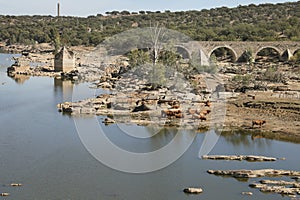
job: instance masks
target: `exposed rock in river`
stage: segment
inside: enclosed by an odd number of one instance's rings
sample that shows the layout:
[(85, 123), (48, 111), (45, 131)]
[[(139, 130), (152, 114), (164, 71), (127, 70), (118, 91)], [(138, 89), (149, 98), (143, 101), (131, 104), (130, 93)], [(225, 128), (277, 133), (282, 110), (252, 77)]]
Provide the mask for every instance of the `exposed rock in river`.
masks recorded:
[(260, 156), (250, 155), (213, 155), (207, 156), (209, 155), (205, 155), (201, 157), (203, 158), (202, 159), (219, 160), (240, 160), (238, 161), (245, 160), (250, 162), (259, 161), (275, 161), (278, 159), (271, 157)]
[(115, 122), (116, 121), (110, 118), (105, 118), (103, 122), (105, 125), (114, 124)]
[(252, 196), (254, 194), (251, 192), (242, 192), (242, 195), (247, 195)]
[(298, 187), (293, 186), (289, 188), (288, 188), (284, 186), (277, 186), (279, 185), (274, 186), (270, 186), (265, 184), (253, 183), (248, 186), (250, 187), (256, 188), (260, 189), (261, 192), (269, 192), (276, 193), (284, 195), (293, 195), (300, 194), (300, 191), (299, 184), (297, 185)]
[[(299, 177), (300, 173), (299, 171), (285, 170), (266, 169), (263, 169), (259, 170), (223, 170), (225, 171), (219, 170), (208, 170), (207, 172), (210, 174), (225, 176), (231, 176), (235, 178), (246, 178), (267, 177), (274, 177), (291, 176), (295, 176)], [(248, 187), (256, 188), (260, 189), (261, 192), (270, 192), (279, 194), (284, 195), (300, 195), (300, 183), (299, 183), (295, 181), (273, 180), (261, 180), (260, 183), (251, 183)]]
[(288, 170), (284, 170), (266, 169), (262, 169), (260, 170), (208, 170), (207, 172), (210, 174), (225, 176), (231, 176), (235, 178), (246, 178), (265, 177), (269, 177), (288, 176), (300, 176), (300, 172), (296, 171)]
[(11, 183), (10, 186), (15, 187), (19, 187), (23, 185), (20, 183)]
[(202, 188), (186, 188), (183, 190), (185, 193), (194, 194), (198, 194), (203, 192)]
[(260, 183), (262, 184), (277, 185), (285, 186), (289, 185), (295, 187), (300, 188), (300, 183), (294, 181), (290, 181), (276, 180), (261, 180)]

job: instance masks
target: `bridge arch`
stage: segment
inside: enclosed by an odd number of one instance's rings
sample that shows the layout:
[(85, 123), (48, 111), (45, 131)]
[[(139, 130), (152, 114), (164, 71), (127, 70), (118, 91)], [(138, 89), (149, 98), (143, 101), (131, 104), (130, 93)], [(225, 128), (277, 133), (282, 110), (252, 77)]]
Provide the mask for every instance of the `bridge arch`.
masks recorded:
[[(277, 48), (273, 46), (264, 46), (260, 48), (255, 52), (254, 57), (255, 62), (262, 60), (270, 61), (271, 58), (275, 58), (279, 60), (281, 59), (281, 51)], [(264, 58), (267, 57), (266, 59)]]
[[(231, 47), (227, 45), (220, 45), (222, 46), (218, 46), (214, 47), (208, 54), (208, 57), (211, 58), (214, 53), (217, 58), (217, 62), (218, 61), (218, 57), (223, 57), (220, 59), (228, 59), (231, 55), (231, 62), (236, 62), (238, 58), (238, 56), (235, 50)], [(216, 55), (216, 54), (220, 54), (221, 55)], [(221, 52), (218, 52), (219, 51)]]
[(300, 49), (296, 49), (292, 55), (292, 60), (295, 61), (300, 61)]
[(189, 59), (191, 58), (191, 54), (188, 49), (183, 46), (179, 45), (175, 45), (176, 53), (177, 53), (182, 56), (183, 59)]
[(296, 54), (300, 54), (300, 49), (296, 49), (293, 54), (294, 57)]

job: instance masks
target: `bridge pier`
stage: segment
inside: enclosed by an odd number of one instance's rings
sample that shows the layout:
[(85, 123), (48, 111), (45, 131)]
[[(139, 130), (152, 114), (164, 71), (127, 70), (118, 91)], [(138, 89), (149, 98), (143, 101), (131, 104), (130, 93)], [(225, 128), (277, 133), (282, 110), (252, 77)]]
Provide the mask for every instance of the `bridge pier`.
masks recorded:
[(287, 49), (282, 53), (281, 58), (281, 60), (284, 61), (289, 61), (293, 56), (293, 55), (289, 49)]
[(273, 49), (277, 52), (278, 52), (280, 60), (286, 61), (290, 60), (295, 53), (300, 50), (300, 41), (277, 41), (259, 42), (255, 42), (233, 41), (202, 41), (198, 42), (194, 41), (200, 46), (204, 53), (205, 52), (206, 52), (206, 56), (209, 58), (216, 49), (224, 47), (225, 48), (231, 51), (234, 59), (232, 60), (235, 62), (239, 61), (245, 52), (251, 52), (251, 56), (255, 61), (255, 58), (257, 58), (258, 53), (264, 49)]
[(297, 51), (300, 51), (300, 41), (288, 41), (256, 42), (229, 41), (228, 41), (193, 41), (191, 42), (175, 45), (175, 47), (180, 48), (183, 53), (184, 57), (188, 58), (197, 57), (196, 59), (203, 65), (209, 65), (209, 60), (214, 51), (220, 48), (225, 48), (229, 50), (232, 54), (233, 62), (237, 62), (241, 60), (241, 59), (244, 54), (249, 54), (247, 55), (251, 60), (255, 60), (257, 57), (259, 52), (265, 49), (272, 49), (279, 53), (279, 60), (284, 61), (289, 61)]

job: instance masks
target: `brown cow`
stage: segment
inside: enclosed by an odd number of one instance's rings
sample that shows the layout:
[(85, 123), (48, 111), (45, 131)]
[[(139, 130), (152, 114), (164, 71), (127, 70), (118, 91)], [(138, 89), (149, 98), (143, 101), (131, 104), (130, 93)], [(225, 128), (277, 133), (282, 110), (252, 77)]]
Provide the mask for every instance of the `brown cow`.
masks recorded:
[(180, 107), (180, 105), (178, 104), (174, 104), (176, 105), (172, 105), (172, 109), (179, 109)]
[(210, 107), (211, 107), (212, 104), (209, 100), (205, 102), (205, 106)]
[(161, 117), (163, 117), (163, 118), (171, 115), (171, 112), (168, 110), (161, 110)]
[(212, 111), (210, 110), (204, 110), (199, 113), (199, 114), (203, 116), (204, 116), (210, 113)]
[(262, 125), (266, 124), (266, 121), (264, 120), (253, 120), (252, 123), (252, 128), (256, 125), (258, 125), (261, 129)]
[(202, 121), (206, 121), (208, 119), (204, 116), (200, 115), (199, 118), (201, 121), (202, 123)]
[(181, 110), (162, 110), (161, 113), (161, 117), (164, 117), (162, 118), (167, 117), (176, 117), (176, 114), (181, 114), (182, 113)]
[(194, 119), (199, 119), (202, 121), (200, 122), (205, 121), (208, 119), (206, 117), (201, 115), (196, 115), (196, 114), (191, 117)]

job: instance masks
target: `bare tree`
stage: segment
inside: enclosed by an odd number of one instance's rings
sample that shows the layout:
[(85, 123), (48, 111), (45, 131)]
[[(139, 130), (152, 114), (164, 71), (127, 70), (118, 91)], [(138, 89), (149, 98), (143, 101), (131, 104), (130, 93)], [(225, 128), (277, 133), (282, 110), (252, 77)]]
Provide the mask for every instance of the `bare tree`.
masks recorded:
[(165, 28), (161, 27), (160, 28), (158, 22), (155, 27), (152, 27), (150, 23), (150, 25), (151, 35), (150, 33), (151, 38), (151, 42), (152, 54), (153, 58), (152, 59), (153, 65), (156, 65), (158, 61), (159, 55), (163, 48), (163, 43), (164, 37), (166, 33)]

